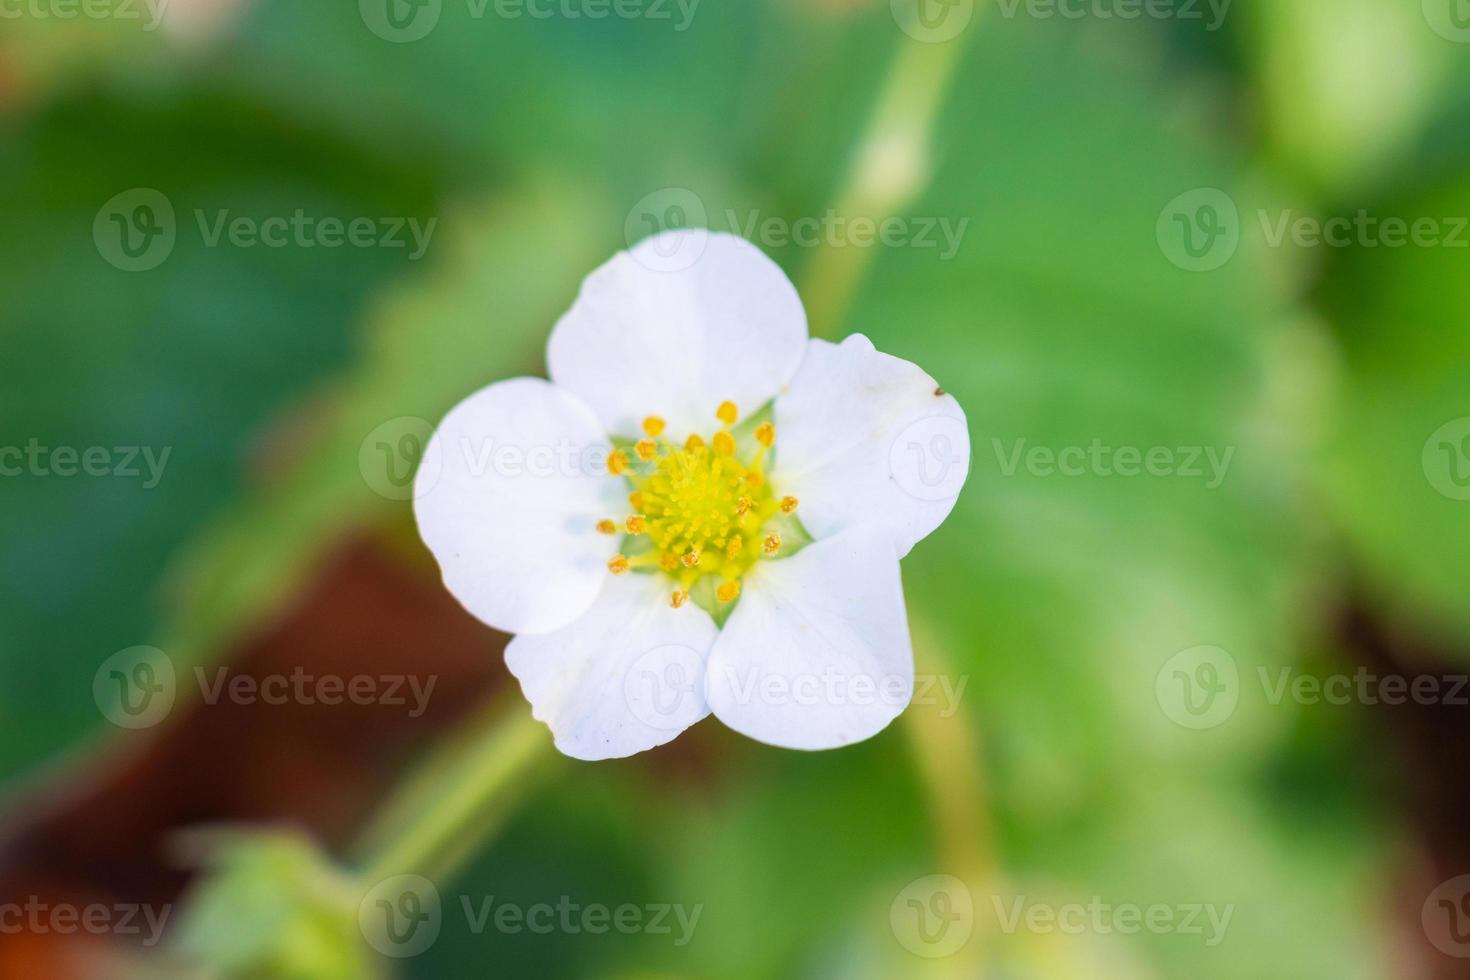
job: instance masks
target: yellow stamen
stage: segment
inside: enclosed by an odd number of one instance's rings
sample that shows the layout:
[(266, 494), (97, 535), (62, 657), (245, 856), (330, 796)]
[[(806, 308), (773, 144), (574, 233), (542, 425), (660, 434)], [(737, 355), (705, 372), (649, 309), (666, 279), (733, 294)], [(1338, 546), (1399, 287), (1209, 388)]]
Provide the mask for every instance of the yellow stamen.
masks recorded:
[(719, 586), (716, 593), (717, 599), (721, 602), (732, 602), (740, 593), (741, 586), (739, 580), (731, 580), (725, 582)]
[(739, 537), (732, 537), (729, 541), (726, 550), (726, 557), (732, 560), (736, 559), (740, 554), (743, 549), (743, 539)]
[(632, 515), (626, 518), (625, 525), (626, 530), (630, 534), (636, 535), (644, 533), (646, 526), (645, 518), (641, 515)]
[(609, 571), (616, 575), (620, 575), (627, 572), (630, 566), (629, 561), (623, 554), (617, 554), (607, 564)]
[(620, 449), (612, 451), (607, 458), (606, 464), (609, 471), (614, 476), (619, 475), (627, 469), (630, 464), (626, 454)]
[(657, 437), (664, 431), (666, 424), (664, 420), (656, 416), (650, 416), (645, 418), (642, 424), (643, 431), (650, 437)]
[(670, 553), (664, 553), (660, 559), (660, 566), (666, 571), (674, 571), (679, 567), (680, 563), (678, 556)]
[(745, 474), (745, 480), (751, 487), (760, 487), (764, 482), (763, 476), (758, 472), (753, 470)]
[(685, 443), (685, 449), (688, 451), (693, 451), (706, 445), (704, 441), (698, 434), (691, 434), (687, 439)]
[(738, 410), (736, 405), (732, 402), (727, 400), (721, 403), (717, 409), (716, 416), (726, 427), (734, 425), (738, 417)]
[(636, 491), (629, 494), (628, 499), (631, 508), (636, 511), (644, 511), (644, 498), (641, 491)]
[(774, 444), (775, 438), (775, 429), (774, 425), (768, 422), (758, 426), (755, 432), (755, 436), (758, 442), (764, 447), (769, 448)]
[(698, 550), (691, 550), (680, 557), (680, 562), (686, 567), (691, 568), (698, 567), (702, 556)]
[(636, 453), (642, 461), (647, 461), (652, 460), (657, 454), (657, 447), (656, 443), (648, 439), (637, 441), (634, 448)]
[(781, 544), (781, 538), (779, 533), (772, 533), (765, 538), (762, 543), (762, 550), (767, 555), (774, 555), (780, 550)]
[(686, 591), (680, 590), (676, 590), (672, 593), (671, 600), (671, 606), (676, 609), (680, 608), (687, 602), (689, 595)]
[(749, 497), (743, 496), (737, 499), (737, 514), (743, 515), (750, 511), (754, 505), (753, 501)]
[(782, 512), (788, 514), (794, 512), (798, 506), (798, 499), (793, 496), (786, 496), (781, 499), (779, 506)]
[(716, 452), (721, 455), (726, 457), (733, 456), (736, 447), (734, 438), (727, 432), (722, 431), (715, 434), (713, 438), (713, 446)]
[(603, 519), (598, 522), (596, 526), (597, 531), (606, 535), (611, 535), (616, 533), (616, 525), (611, 519)]

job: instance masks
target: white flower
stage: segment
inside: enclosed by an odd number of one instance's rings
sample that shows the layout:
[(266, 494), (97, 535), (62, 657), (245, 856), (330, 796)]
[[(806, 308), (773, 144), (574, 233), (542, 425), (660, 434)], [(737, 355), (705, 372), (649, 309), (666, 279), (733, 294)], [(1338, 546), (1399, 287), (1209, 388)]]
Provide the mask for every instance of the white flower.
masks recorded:
[[(514, 636), (506, 662), (563, 753), (585, 760), (624, 757), (664, 743), (711, 712), (737, 731), (773, 745), (802, 749), (834, 748), (874, 736), (902, 711), (913, 694), (914, 672), (898, 562), (950, 512), (969, 465), (969, 443), (960, 406), (916, 365), (876, 351), (863, 335), (836, 344), (808, 338), (804, 310), (786, 275), (754, 246), (733, 236), (698, 230), (664, 233), (620, 254), (590, 275), (548, 342), (549, 381), (525, 377), (496, 383), (467, 398), (444, 418), (426, 449), (416, 485), (415, 510), (421, 534), (441, 565), (447, 587), (473, 615)], [(698, 254), (685, 268), (662, 272), (660, 256)]]

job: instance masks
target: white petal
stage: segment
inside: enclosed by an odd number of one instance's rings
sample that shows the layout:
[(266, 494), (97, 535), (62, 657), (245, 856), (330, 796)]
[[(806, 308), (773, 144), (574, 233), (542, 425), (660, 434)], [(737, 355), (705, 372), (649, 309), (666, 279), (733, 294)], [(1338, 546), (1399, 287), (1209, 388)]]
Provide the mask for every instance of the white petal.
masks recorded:
[[(593, 407), (611, 434), (637, 435), (642, 420), (651, 414), (665, 418), (675, 439), (716, 429), (714, 412), (722, 401), (731, 399), (744, 414), (768, 402), (794, 374), (804, 354), (807, 335), (805, 314), (796, 291), (780, 268), (751, 244), (735, 236), (698, 229), (666, 232), (618, 254), (588, 277), (570, 311), (557, 323), (548, 343), (548, 369), (554, 381), (579, 395)], [(669, 271), (660, 271), (658, 256), (674, 253), (698, 257)]]
[(534, 717), (550, 726), (558, 749), (570, 757), (587, 760), (625, 757), (665, 743), (709, 713), (703, 693), (704, 664), (717, 630), (708, 614), (691, 603), (674, 610), (670, 604), (671, 583), (663, 575), (627, 574), (610, 578), (592, 609), (572, 624), (551, 634), (515, 637), (506, 649), (506, 661), (533, 707)]
[(952, 396), (940, 393), (936, 380), (912, 363), (877, 351), (866, 337), (853, 334), (839, 345), (812, 339), (799, 373), (776, 402), (777, 457), (771, 480), (781, 493), (798, 497), (803, 524), (818, 540), (868, 521), (889, 527), (900, 558), (943, 522), (953, 508), (969, 471), (970, 445), (964, 412)]
[(441, 422), (425, 450), (418, 475), (414, 508), (421, 536), (439, 562), (447, 588), (471, 613), (490, 625), (507, 632), (543, 632), (565, 626), (591, 606), (608, 574), (605, 564), (617, 549), (617, 538), (595, 532), (597, 520), (620, 514), (620, 481), (607, 475), (604, 461), (610, 445), (592, 411), (576, 397), (540, 379), (521, 378), (493, 384), (459, 403)]
[(759, 562), (745, 581), (744, 592), (710, 652), (705, 692), (713, 713), (733, 729), (768, 744), (807, 750), (834, 748), (863, 740), (883, 730), (908, 704), (913, 693), (914, 669), (897, 559), (885, 529), (866, 525), (809, 546), (789, 559)]

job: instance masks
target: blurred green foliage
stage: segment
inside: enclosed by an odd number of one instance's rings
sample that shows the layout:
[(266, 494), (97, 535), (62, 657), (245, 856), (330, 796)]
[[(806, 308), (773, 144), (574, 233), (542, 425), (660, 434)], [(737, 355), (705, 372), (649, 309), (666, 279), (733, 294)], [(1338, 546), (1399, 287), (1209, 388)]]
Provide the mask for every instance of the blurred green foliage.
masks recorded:
[[(1200, 732), (1173, 724), (1155, 701), (1155, 675), (1175, 652), (1206, 643), (1230, 650), (1247, 679), (1326, 652), (1331, 604), (1358, 578), (1383, 613), (1470, 650), (1465, 508), (1425, 480), (1424, 445), (1439, 426), (1469, 414), (1470, 293), (1463, 251), (1349, 248), (1326, 259), (1265, 241), (1256, 212), (1469, 215), (1464, 54), (1390, 1), (1242, 3), (1218, 34), (1188, 24), (978, 18), (933, 134), (933, 168), (909, 215), (969, 222), (961, 250), (878, 249), (842, 326), (930, 369), (969, 412), (972, 474), (953, 518), (903, 565), (915, 629), (962, 676), (994, 834), (987, 841), (1008, 893), (1039, 900), (1234, 904), (1230, 933), (1217, 948), (1188, 935), (1045, 937), (980, 930), (983, 958), (998, 976), (1372, 977), (1386, 970), (1395, 815), (1375, 801), (1355, 716), (1328, 720), (1245, 696), (1230, 723)], [(0, 48), (19, 67), (31, 101), (0, 119), (0, 283), (3, 444), (173, 446), (169, 477), (151, 491), (125, 481), (0, 480), (1, 719), (0, 772), (19, 778), (87, 742), (109, 743), (91, 699), (92, 672), (114, 649), (156, 641), (185, 665), (203, 661), (288, 599), (326, 547), (353, 528), (401, 524), (406, 506), (376, 497), (358, 472), (358, 444), (379, 423), (405, 416), (433, 419), (470, 391), (498, 378), (538, 371), (545, 334), (588, 271), (622, 245), (629, 208), (665, 186), (693, 190), (718, 228), (732, 215), (820, 216), (839, 193), (901, 35), (883, 4), (705, 3), (687, 31), (639, 20), (470, 20), (454, 7), (422, 42), (390, 45), (366, 30), (354, 6), (265, 1), (245, 7), (212, 49), (97, 24), (20, 23)], [(402, 966), (407, 976), (507, 975), (764, 977), (921, 975), (888, 931), (889, 902), (911, 879), (945, 869), (930, 813), (942, 792), (915, 771), (924, 743), (900, 726), (869, 744), (813, 757), (709, 737), (721, 771), (713, 784), (654, 779), (647, 763), (605, 763), (535, 799), (446, 896), (704, 905), (687, 947), (657, 936), (473, 935), (454, 914), (431, 952)], [(95, 211), (119, 190), (160, 188), (179, 210), (439, 217), (425, 260), (379, 249), (210, 249), (187, 230), (162, 268), (132, 275), (101, 261), (90, 237)], [(1016, 445), (1089, 445), (1232, 448), (1226, 481), (1044, 476), (1004, 465)], [(1177, 194), (1220, 187), (1238, 204), (1244, 240), (1231, 263), (1209, 274), (1179, 269), (1158, 245), (1155, 219)], [(1380, 92), (1352, 58), (1367, 45), (1407, 76)], [(811, 249), (768, 247), (801, 288)]]

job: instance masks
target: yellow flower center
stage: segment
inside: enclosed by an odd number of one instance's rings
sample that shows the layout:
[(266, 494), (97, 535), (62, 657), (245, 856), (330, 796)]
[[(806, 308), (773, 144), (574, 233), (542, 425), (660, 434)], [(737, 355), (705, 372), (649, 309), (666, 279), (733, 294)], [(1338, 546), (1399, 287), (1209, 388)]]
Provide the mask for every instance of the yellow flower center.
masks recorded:
[[(775, 440), (775, 428), (767, 422), (754, 429), (754, 446), (742, 461), (732, 429), (739, 415), (734, 404), (724, 401), (715, 415), (723, 426), (709, 441), (692, 434), (681, 448), (662, 438), (666, 423), (654, 416), (642, 424), (648, 438), (636, 442), (631, 453), (616, 449), (608, 459), (609, 472), (626, 477), (634, 488), (629, 498), (632, 511), (622, 523), (631, 538), (629, 550), (642, 543), (645, 548), (630, 557), (619, 553), (608, 564), (614, 575), (639, 567), (657, 568), (675, 581), (670, 604), (679, 609), (702, 579), (713, 578), (718, 584), (714, 591), (718, 603), (732, 602), (739, 594), (741, 581), (759, 559), (776, 557), (782, 541), (778, 528), (767, 526), (796, 510), (795, 497), (778, 498), (765, 478), (764, 465)], [(605, 519), (597, 526), (605, 533), (612, 533), (613, 522)]]

